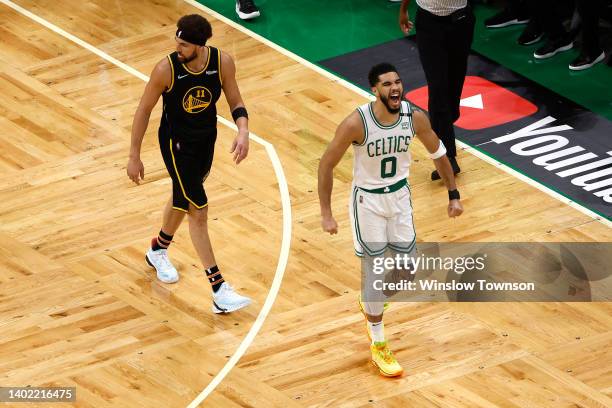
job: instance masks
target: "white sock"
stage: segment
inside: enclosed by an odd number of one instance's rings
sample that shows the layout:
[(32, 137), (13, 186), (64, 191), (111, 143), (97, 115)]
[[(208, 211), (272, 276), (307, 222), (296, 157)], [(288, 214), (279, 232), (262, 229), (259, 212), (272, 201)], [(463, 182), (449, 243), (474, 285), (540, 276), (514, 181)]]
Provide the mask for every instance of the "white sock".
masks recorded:
[(368, 321), (368, 327), (369, 327), (373, 345), (376, 342), (383, 342), (385, 341), (384, 336), (384, 324), (381, 320), (381, 322), (373, 323)]

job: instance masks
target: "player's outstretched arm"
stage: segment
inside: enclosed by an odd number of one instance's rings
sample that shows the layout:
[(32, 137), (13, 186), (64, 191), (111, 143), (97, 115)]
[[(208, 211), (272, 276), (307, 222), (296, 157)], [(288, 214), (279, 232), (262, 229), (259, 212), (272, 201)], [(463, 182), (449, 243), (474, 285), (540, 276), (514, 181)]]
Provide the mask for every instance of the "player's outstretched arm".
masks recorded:
[(165, 58), (157, 63), (152, 72), (134, 116), (131, 134), (131, 142), (129, 156), (129, 160), (127, 166), (127, 174), (130, 179), (137, 184), (144, 178), (144, 166), (140, 158), (141, 145), (148, 125), (151, 113), (158, 101), (162, 93), (170, 86), (172, 80), (171, 68), (167, 58)]
[(417, 138), (421, 141), (429, 153), (434, 162), (436, 168), (449, 192), (448, 217), (455, 217), (461, 215), (463, 210), (460, 200), (459, 192), (456, 187), (454, 173), (451, 165), (446, 155), (446, 150), (443, 144), (439, 139), (431, 127), (429, 120), (423, 111), (413, 111), (413, 123)]
[(221, 70), (222, 88), (224, 93), (234, 120), (238, 128), (238, 133), (231, 147), (230, 153), (233, 153), (233, 159), (237, 165), (247, 157), (249, 148), (248, 114), (241, 96), (235, 76), (236, 69), (235, 64), (231, 56), (221, 51)]
[(333, 170), (339, 162), (346, 151), (353, 142), (362, 143), (365, 136), (362, 122), (357, 111), (353, 111), (338, 127), (334, 137), (321, 158), (318, 170), (318, 192), (320, 203), (322, 222), (321, 220), (323, 230), (331, 234), (337, 234), (337, 223), (333, 216), (331, 208), (331, 195), (333, 187)]

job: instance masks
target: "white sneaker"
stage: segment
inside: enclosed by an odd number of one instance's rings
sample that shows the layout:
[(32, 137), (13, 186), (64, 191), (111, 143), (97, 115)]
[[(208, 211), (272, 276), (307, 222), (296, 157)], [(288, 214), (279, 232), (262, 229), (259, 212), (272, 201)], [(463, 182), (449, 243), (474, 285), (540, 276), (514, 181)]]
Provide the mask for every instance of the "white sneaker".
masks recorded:
[(157, 278), (164, 283), (175, 283), (180, 279), (176, 269), (169, 260), (166, 249), (161, 249), (154, 251), (151, 247), (146, 254), (145, 257), (147, 264), (154, 268), (157, 273)]
[(254, 0), (236, 0), (236, 12), (240, 19), (245, 20), (249, 20), (260, 16), (260, 12), (257, 6), (255, 5)]
[(213, 302), (212, 311), (215, 313), (229, 313), (240, 309), (247, 306), (251, 303), (251, 299), (240, 295), (234, 291), (234, 290), (227, 282), (223, 282), (217, 293), (213, 292)]

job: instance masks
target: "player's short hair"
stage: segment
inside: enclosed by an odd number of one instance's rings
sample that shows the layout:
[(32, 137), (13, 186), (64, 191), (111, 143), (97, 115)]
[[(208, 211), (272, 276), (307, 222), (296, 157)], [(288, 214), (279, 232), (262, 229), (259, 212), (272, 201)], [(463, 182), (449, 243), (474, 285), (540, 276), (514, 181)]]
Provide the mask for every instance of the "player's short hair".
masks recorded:
[(196, 14), (192, 14), (190, 15), (186, 15), (180, 18), (177, 23), (177, 37), (194, 44), (203, 46), (208, 39), (212, 37), (212, 28), (207, 19), (200, 15)]
[(395, 66), (387, 62), (383, 62), (375, 65), (370, 69), (368, 76), (369, 83), (372, 88), (380, 81), (379, 76), (386, 73), (391, 72), (398, 72)]

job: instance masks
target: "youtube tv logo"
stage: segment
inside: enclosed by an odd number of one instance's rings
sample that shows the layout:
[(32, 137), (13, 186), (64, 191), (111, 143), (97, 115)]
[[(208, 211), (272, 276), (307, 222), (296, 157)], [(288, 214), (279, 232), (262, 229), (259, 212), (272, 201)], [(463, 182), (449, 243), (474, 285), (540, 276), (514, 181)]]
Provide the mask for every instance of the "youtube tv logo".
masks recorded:
[[(492, 82), (478, 76), (467, 76), (463, 88), (460, 105), (460, 118), (455, 122), (456, 126), (468, 130), (478, 130), (492, 127), (517, 120), (534, 114), (539, 109), (534, 104), (520, 96)], [(414, 104), (426, 110), (428, 106), (428, 90), (425, 86), (409, 92), (404, 96)]]

